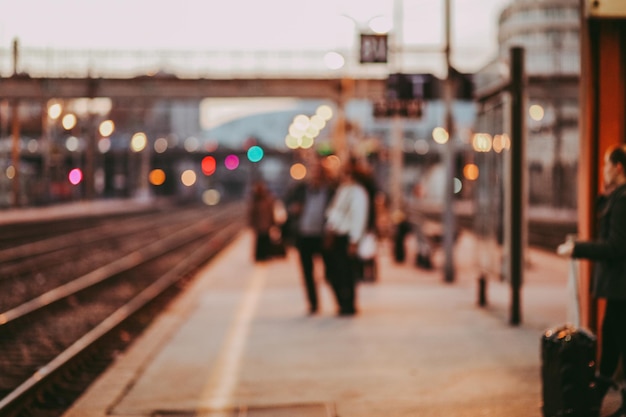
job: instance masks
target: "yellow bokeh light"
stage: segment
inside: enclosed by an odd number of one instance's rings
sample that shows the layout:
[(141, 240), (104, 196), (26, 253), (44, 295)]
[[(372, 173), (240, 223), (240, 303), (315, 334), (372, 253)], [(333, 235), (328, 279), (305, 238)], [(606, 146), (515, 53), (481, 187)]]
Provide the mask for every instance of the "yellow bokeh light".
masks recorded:
[(436, 127), (435, 129), (434, 127), (432, 134), (434, 141), (440, 144), (444, 144), (448, 142), (449, 138), (448, 132), (443, 128), (441, 127)]
[(495, 135), (493, 138), (493, 148), (496, 153), (501, 153), (502, 151), (510, 149), (510, 140), (507, 134), (502, 134), (500, 135)]
[(492, 143), (494, 151), (497, 153), (503, 152), (504, 148), (504, 140), (502, 135), (495, 135), (493, 138), (493, 143)]
[(292, 136), (296, 138), (300, 138), (304, 135), (304, 131), (294, 124), (290, 125), (288, 132), (290, 136)]
[(529, 114), (532, 119), (536, 121), (541, 121), (544, 117), (545, 112), (542, 106), (535, 104), (536, 105), (531, 105), (529, 109)]
[(290, 149), (296, 149), (298, 148), (300, 144), (300, 140), (297, 138), (291, 135), (287, 135), (285, 138), (285, 142), (286, 146)]
[(7, 167), (5, 173), (8, 179), (14, 179), (15, 177), (16, 172), (15, 167), (11, 165)]
[(320, 131), (326, 126), (326, 122), (321, 116), (316, 114), (311, 117), (310, 122), (311, 126), (313, 126), (319, 131)]
[(62, 108), (61, 104), (57, 103), (53, 103), (55, 104), (50, 105), (48, 109), (48, 116), (53, 120), (57, 120), (60, 116), (62, 112)]
[(463, 169), (463, 173), (464, 177), (468, 180), (473, 181), (477, 180), (479, 176), (479, 167), (475, 164), (471, 163), (467, 163)]
[(301, 180), (306, 177), (306, 172), (307, 172), (306, 168), (303, 164), (299, 163), (296, 163), (291, 166), (290, 170), (290, 174), (293, 179), (297, 180)]
[(62, 119), (62, 125), (64, 129), (69, 130), (70, 130), (76, 126), (77, 122), (77, 118), (75, 115), (70, 113), (71, 114), (66, 114)]
[(331, 119), (333, 115), (333, 112), (330, 106), (326, 105), (320, 105), (316, 110), (315, 114), (321, 118), (322, 120), (327, 121)]
[(189, 187), (190, 186), (194, 185), (196, 182), (197, 177), (194, 171), (192, 170), (185, 170), (181, 175), (181, 180), (182, 184)]
[(105, 137), (109, 137), (113, 132), (115, 128), (114, 122), (111, 120), (106, 120), (102, 122), (101, 122), (99, 126), (99, 132), (101, 136)]
[(158, 186), (162, 185), (165, 181), (166, 177), (166, 175), (164, 171), (160, 169), (155, 169), (150, 172), (149, 176), (149, 180), (152, 185)]
[(311, 137), (307, 136), (303, 136), (300, 142), (300, 147), (304, 149), (308, 149), (312, 147), (314, 143), (314, 139)]
[(146, 148), (147, 144), (147, 138), (144, 132), (137, 132), (132, 136), (130, 145), (131, 149), (135, 152), (139, 152)]
[(473, 137), (472, 143), (473, 149), (477, 152), (489, 152), (492, 148), (492, 139), (491, 135), (484, 133), (476, 133)]

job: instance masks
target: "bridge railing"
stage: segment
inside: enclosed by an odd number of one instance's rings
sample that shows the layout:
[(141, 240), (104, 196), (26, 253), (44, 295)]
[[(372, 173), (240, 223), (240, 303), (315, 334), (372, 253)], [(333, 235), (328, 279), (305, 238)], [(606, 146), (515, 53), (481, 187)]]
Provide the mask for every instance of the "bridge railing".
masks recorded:
[[(333, 71), (326, 66), (324, 58), (329, 51), (323, 50), (257, 51), (205, 51), (157, 50), (153, 51), (139, 50), (63, 50), (25, 47), (19, 49), (17, 63), (17, 72), (27, 74), (33, 77), (80, 77), (129, 78), (142, 75), (159, 73), (184, 78), (225, 78), (250, 77), (259, 78), (268, 77), (295, 78), (299, 77), (316, 78), (334, 78), (341, 76), (360, 78), (384, 78), (390, 69), (384, 64), (360, 64), (355, 51), (337, 50), (345, 59), (345, 67)], [(13, 50), (0, 47), (0, 77), (7, 77), (13, 74), (14, 67)]]

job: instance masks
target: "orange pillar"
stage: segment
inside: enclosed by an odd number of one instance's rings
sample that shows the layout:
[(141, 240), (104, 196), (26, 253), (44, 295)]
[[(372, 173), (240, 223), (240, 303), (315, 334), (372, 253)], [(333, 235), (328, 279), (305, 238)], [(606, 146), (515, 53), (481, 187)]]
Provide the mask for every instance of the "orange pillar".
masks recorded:
[[(626, 32), (624, 19), (596, 19), (583, 17), (582, 32), (581, 124), (580, 128), (581, 136), (580, 140), (578, 222), (580, 240), (593, 239), (596, 234), (596, 215), (595, 204), (598, 194), (602, 192), (602, 166), (605, 151), (609, 146), (626, 142), (626, 126), (624, 118), (626, 111)], [(582, 316), (582, 325), (597, 332), (602, 319), (604, 304), (595, 302), (590, 295), (592, 263), (581, 259), (580, 281)]]

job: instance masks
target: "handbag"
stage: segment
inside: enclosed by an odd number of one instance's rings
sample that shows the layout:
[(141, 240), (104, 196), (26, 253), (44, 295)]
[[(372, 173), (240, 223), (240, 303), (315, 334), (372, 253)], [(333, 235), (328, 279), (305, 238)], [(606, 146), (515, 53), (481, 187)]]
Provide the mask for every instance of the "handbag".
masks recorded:
[(372, 232), (367, 232), (359, 241), (357, 247), (357, 255), (360, 259), (364, 260), (368, 260), (373, 259), (377, 251), (377, 240), (375, 234)]

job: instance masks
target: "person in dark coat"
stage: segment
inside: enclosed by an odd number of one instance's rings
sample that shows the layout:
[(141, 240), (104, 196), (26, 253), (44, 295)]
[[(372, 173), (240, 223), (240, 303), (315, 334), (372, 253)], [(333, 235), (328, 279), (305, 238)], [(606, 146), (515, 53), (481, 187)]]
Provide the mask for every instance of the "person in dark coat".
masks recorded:
[(271, 244), (270, 232), (275, 223), (274, 218), (274, 208), (275, 200), (264, 181), (258, 181), (253, 184), (251, 198), (248, 215), (249, 224), (255, 234), (254, 257), (255, 261), (263, 261), (271, 258)]
[[(605, 154), (603, 173), (605, 189), (605, 193), (599, 213), (599, 235), (596, 241), (569, 241), (560, 245), (557, 250), (558, 255), (594, 260), (593, 293), (595, 297), (606, 299), (606, 308), (601, 331), (602, 344), (597, 379), (598, 394), (597, 401), (600, 406), (609, 388), (614, 385), (613, 378), (621, 355), (623, 363), (626, 363), (626, 145), (610, 147)], [(621, 408), (626, 412), (626, 392), (623, 387), (622, 394), (624, 401)]]
[(299, 258), (310, 315), (317, 313), (319, 308), (317, 285), (314, 274), (314, 258), (320, 256), (326, 265), (326, 253), (323, 247), (323, 240), (325, 224), (325, 212), (334, 192), (334, 188), (320, 163), (311, 164), (306, 181), (300, 183), (291, 190), (286, 200), (287, 209), (292, 229), (295, 236), (295, 245), (299, 254)]

